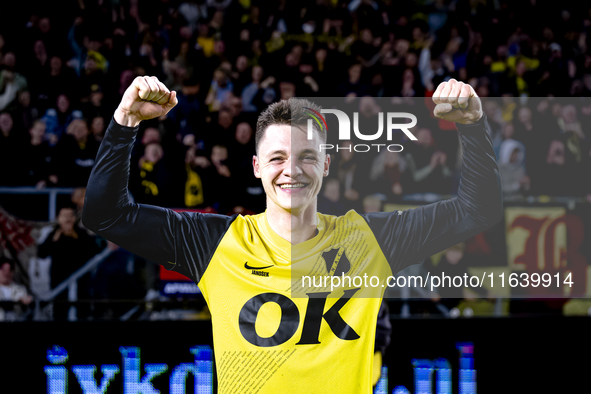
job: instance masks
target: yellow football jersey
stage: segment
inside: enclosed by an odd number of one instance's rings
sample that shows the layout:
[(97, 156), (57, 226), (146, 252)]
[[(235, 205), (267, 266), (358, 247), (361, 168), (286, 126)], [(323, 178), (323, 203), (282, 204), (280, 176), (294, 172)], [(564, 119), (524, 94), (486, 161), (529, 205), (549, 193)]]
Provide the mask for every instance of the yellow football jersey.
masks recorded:
[(355, 296), (365, 291), (360, 288), (336, 289), (334, 294), (327, 294), (326, 289), (309, 288), (310, 292), (322, 293), (321, 297), (292, 296), (292, 268), (296, 260), (309, 260), (313, 266), (330, 267), (333, 261), (325, 262), (323, 256), (335, 256), (330, 250), (344, 249), (350, 268), (346, 274), (361, 275), (365, 273), (385, 278), (392, 272), (389, 265), (366, 221), (353, 210), (344, 216), (337, 217), (318, 214), (318, 233), (314, 238), (293, 246), (274, 232), (267, 223), (266, 214), (235, 218), (217, 247), (199, 284), (212, 315), (212, 320), (219, 393), (371, 393), (371, 379), (376, 321), (383, 288), (377, 288), (373, 298)]

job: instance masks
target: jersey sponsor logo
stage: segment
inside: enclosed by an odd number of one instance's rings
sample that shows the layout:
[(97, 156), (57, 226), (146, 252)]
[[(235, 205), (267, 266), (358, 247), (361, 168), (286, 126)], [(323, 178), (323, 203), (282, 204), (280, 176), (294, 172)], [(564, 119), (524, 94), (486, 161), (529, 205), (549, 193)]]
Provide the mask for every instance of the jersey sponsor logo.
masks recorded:
[(252, 270), (251, 274), (254, 275), (264, 277), (269, 277), (269, 272), (265, 271), (262, 271)]
[(248, 265), (248, 261), (247, 263), (246, 261), (244, 266), (246, 269), (253, 270), (261, 270), (266, 269), (274, 266), (272, 265), (261, 267), (255, 267)]
[(261, 270), (267, 269), (273, 267), (273, 265), (266, 266), (262, 267), (253, 267), (248, 264), (246, 261), (244, 267), (247, 269), (252, 270), (251, 274), (254, 275), (262, 277), (269, 277), (269, 272), (263, 271)]
[[(246, 302), (239, 314), (239, 327), (244, 338), (253, 345), (261, 347), (271, 347), (281, 345), (293, 337), (300, 324), (300, 313), (294, 302), (286, 296), (276, 293), (264, 293), (255, 296)], [(345, 290), (343, 295), (328, 311), (324, 312), (326, 300), (331, 292), (313, 293), (308, 294), (309, 299), (304, 318), (301, 338), (295, 345), (320, 344), (319, 337), (323, 319), (328, 324), (334, 335), (343, 340), (355, 340), (360, 338), (353, 328), (342, 318), (339, 312), (360, 288)], [(262, 306), (269, 302), (275, 302), (281, 309), (281, 320), (276, 332), (270, 337), (262, 337), (257, 334), (255, 326), (258, 313)]]

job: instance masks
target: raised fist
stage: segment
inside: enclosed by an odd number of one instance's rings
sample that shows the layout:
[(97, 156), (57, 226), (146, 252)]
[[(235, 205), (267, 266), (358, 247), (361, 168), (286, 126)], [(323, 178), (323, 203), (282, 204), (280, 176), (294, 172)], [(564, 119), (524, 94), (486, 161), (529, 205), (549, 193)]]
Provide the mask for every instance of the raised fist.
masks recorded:
[(115, 113), (114, 118), (116, 122), (124, 126), (136, 127), (140, 121), (151, 119), (167, 114), (178, 102), (175, 91), (170, 92), (168, 88), (155, 77), (143, 77), (136, 77), (124, 93), (121, 101)]
[(434, 115), (445, 120), (463, 124), (472, 124), (478, 121), (483, 115), (481, 100), (477, 95), (471, 85), (451, 79), (447, 82), (442, 82), (437, 88), (432, 97), (433, 101), (436, 105), (434, 111)]

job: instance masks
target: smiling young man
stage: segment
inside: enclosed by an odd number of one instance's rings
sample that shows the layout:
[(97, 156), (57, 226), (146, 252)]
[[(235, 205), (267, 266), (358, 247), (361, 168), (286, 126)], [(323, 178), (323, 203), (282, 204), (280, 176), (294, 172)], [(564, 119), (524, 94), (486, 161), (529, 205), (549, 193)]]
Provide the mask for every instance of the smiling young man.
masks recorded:
[(330, 156), (324, 152), (319, 152), (318, 147), (326, 141), (326, 129), (317, 129), (309, 141), (305, 127), (308, 117), (305, 110), (310, 107), (320, 108), (305, 100), (292, 99), (288, 101), (283, 101), (270, 105), (258, 118), (255, 138), (256, 154), (253, 158), (253, 165), (255, 176), (261, 179), (267, 198), (267, 206), (266, 213), (267, 221), (275, 233), (292, 244), (298, 244), (313, 237), (317, 230), (317, 197), (321, 189), (323, 177), (329, 174)]
[(480, 101), (471, 86), (452, 80), (439, 86), (433, 97), (436, 116), (458, 123), (464, 158), (458, 197), (404, 212), (360, 214), (352, 211), (341, 217), (323, 215), (317, 212), (317, 196), (330, 167), (330, 157), (317, 149), (326, 139), (326, 129), (317, 128), (312, 140), (307, 139), (305, 107), (320, 110), (307, 100), (293, 99), (272, 104), (258, 118), (256, 136), (256, 155), (253, 159), (254, 174), (262, 180), (267, 197), (266, 213), (250, 216), (227, 216), (193, 213), (180, 213), (157, 207), (131, 203), (128, 194), (129, 159), (140, 121), (164, 115), (177, 103), (176, 96), (154, 77), (140, 77), (127, 89), (102, 142), (86, 193), (83, 221), (88, 228), (126, 249), (188, 276), (199, 285), (211, 311), (219, 393), (370, 393), (376, 320), (383, 290), (372, 292), (358, 286), (343, 286), (334, 291), (323, 288), (298, 288), (293, 279), (303, 272), (315, 275), (376, 275), (383, 278), (482, 231), (495, 224), (503, 213), (497, 166)]

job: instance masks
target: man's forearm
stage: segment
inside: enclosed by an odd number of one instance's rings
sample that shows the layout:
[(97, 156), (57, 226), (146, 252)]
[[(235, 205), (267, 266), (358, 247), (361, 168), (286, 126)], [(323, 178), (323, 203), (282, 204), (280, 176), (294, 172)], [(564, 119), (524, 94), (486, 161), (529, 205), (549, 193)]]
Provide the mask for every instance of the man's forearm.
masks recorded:
[(489, 126), (485, 115), (478, 122), (468, 125), (457, 124), (463, 151), (463, 159), (460, 184), (458, 192), (458, 200), (466, 211), (477, 222), (486, 228), (498, 222), (502, 216), (502, 197), (499, 171), (490, 136), (487, 130)]
[[(109, 222), (120, 214), (121, 209), (130, 204), (128, 189), (128, 184), (131, 152), (137, 133), (137, 127), (125, 127), (112, 119), (98, 152), (95, 165), (88, 181), (82, 218), (84, 225), (91, 230), (98, 233), (101, 228), (107, 226)], [(128, 118), (121, 120), (134, 123), (134, 119)]]

